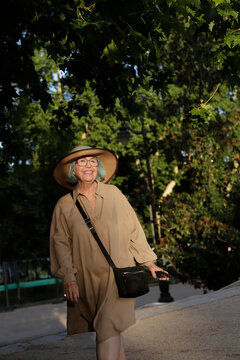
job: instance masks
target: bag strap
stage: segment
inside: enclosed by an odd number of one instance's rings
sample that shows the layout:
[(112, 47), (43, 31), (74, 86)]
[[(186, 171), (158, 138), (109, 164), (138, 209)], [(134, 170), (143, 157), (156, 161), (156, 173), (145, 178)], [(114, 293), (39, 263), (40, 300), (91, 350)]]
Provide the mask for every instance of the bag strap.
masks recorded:
[[(76, 205), (85, 222), (89, 229), (99, 246), (102, 252), (109, 264), (112, 268), (116, 268), (116, 266), (105, 248), (100, 239), (92, 224), (90, 219), (86, 214), (80, 203), (77, 198), (76, 203)], [(71, 192), (71, 195), (73, 199), (73, 192)]]

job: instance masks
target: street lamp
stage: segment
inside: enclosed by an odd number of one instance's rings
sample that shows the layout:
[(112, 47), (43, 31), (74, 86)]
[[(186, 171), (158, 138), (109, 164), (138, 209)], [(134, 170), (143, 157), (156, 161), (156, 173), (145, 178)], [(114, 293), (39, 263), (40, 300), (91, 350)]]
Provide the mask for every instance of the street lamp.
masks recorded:
[[(141, 131), (137, 131), (131, 128), (128, 123), (124, 123), (121, 127), (119, 132), (116, 138), (121, 141), (125, 145), (127, 144), (131, 136), (131, 132), (137, 135), (142, 135), (143, 139), (145, 159), (146, 161), (147, 171), (148, 185), (151, 195), (150, 200), (151, 198), (151, 208), (150, 217), (152, 228), (153, 242), (159, 245), (160, 241), (159, 230), (157, 220), (157, 216), (155, 202), (153, 185), (152, 176), (149, 158), (147, 142), (147, 138), (146, 134), (150, 131), (145, 128), (144, 118), (141, 116)], [(171, 302), (175, 300), (172, 297), (169, 292), (169, 281), (163, 280), (159, 280), (159, 285), (160, 293), (159, 302)]]

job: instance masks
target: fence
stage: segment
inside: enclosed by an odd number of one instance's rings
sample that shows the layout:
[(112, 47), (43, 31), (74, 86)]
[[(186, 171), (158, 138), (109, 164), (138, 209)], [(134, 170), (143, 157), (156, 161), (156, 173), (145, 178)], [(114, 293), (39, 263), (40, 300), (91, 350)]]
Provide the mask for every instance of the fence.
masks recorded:
[[(45, 298), (55, 298), (55, 302), (62, 301), (59, 296), (61, 288), (61, 281), (53, 278), (50, 273), (50, 263), (49, 258), (39, 258), (35, 259), (7, 262), (3, 262), (0, 268), (0, 307), (3, 308), (10, 309), (13, 304), (21, 305), (25, 302), (41, 300), (43, 297), (44, 290), (40, 292), (32, 291), (30, 296), (24, 289), (34, 289), (39, 286), (51, 289), (51, 291), (45, 291)], [(4, 301), (6, 305), (2, 305)], [(5, 294), (5, 296), (1, 295)]]

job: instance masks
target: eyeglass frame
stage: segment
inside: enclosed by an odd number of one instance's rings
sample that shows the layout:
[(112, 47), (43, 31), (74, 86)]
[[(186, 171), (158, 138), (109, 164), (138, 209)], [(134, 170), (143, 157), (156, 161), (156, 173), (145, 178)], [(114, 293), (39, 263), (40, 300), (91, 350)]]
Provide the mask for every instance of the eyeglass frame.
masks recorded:
[[(97, 167), (99, 165), (98, 161), (99, 160), (95, 157), (90, 158), (92, 159), (80, 158), (75, 161), (76, 165), (78, 165), (80, 167), (84, 167), (88, 164), (92, 167)], [(85, 161), (85, 162), (84, 166), (82, 163), (81, 166), (78, 162), (79, 160), (84, 161)], [(93, 160), (96, 161), (96, 164), (92, 165), (94, 164), (91, 164), (91, 161)]]

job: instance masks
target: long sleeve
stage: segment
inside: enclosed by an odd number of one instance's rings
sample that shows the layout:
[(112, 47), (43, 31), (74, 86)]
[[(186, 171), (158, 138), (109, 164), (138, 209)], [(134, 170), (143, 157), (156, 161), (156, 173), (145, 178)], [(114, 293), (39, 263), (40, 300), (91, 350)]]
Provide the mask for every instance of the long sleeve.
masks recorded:
[(131, 216), (133, 223), (133, 227), (130, 246), (130, 250), (132, 254), (138, 263), (143, 265), (147, 265), (153, 261), (155, 261), (157, 258), (156, 254), (153, 251), (147, 241), (145, 234), (141, 225), (133, 209), (132, 208), (131, 214), (132, 212)]
[(53, 213), (50, 231), (50, 252), (51, 268), (51, 272), (53, 276), (62, 280), (65, 285), (68, 282), (76, 280), (75, 275), (77, 271), (73, 266), (72, 255), (72, 250), (70, 234), (66, 221), (65, 217), (62, 211), (60, 201), (56, 205)]
[(134, 210), (130, 204), (125, 196), (121, 192), (121, 199), (127, 212), (129, 221), (131, 228), (130, 249), (129, 249), (135, 259), (139, 264), (147, 265), (158, 258), (151, 248), (147, 241), (145, 234), (141, 225)]

